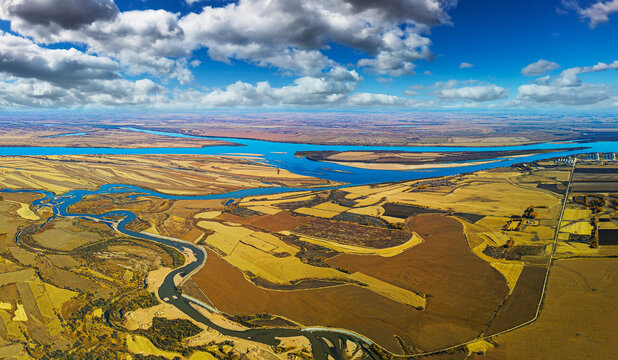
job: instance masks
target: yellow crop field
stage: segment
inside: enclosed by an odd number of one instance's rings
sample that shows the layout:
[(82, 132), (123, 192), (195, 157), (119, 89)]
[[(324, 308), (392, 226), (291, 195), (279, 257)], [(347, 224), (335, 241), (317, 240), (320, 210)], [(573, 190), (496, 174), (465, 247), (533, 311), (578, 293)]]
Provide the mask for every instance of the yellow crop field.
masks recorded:
[(291, 199), (298, 200), (299, 197), (306, 197), (309, 192), (307, 191), (299, 191), (295, 192), (286, 192), (275, 194), (270, 194), (266, 196), (262, 195), (249, 196), (242, 199), (244, 202), (251, 203), (267, 201), (275, 201), (283, 199)]
[(276, 214), (282, 211), (279, 209), (274, 207), (262, 205), (258, 205), (256, 206), (249, 206), (246, 208), (262, 213), (272, 215)]
[(331, 218), (339, 214), (339, 212), (335, 212), (326, 210), (310, 208), (302, 207), (295, 210), (293, 210), (297, 213), (312, 216), (324, 218)]
[(192, 360), (218, 360), (213, 355), (207, 352), (201, 351), (195, 351), (195, 352), (191, 354), (191, 356), (187, 359)]
[(350, 278), (359, 281), (368, 285), (368, 289), (380, 295), (402, 304), (406, 304), (416, 308), (425, 308), (426, 302), (426, 298), (415, 293), (380, 280), (365, 274), (358, 272), (356, 272), (350, 275)]
[[(379, 200), (382, 196), (391, 195), (409, 189), (410, 183), (405, 183), (401, 184), (395, 184), (376, 186), (369, 185), (365, 185), (347, 188), (345, 190), (351, 193), (345, 198), (354, 199), (365, 196), (372, 198), (374, 202)], [(371, 197), (371, 195), (379, 196), (377, 198)]]
[(4, 326), (6, 328), (7, 338), (10, 341), (21, 341), (25, 340), (25, 337), (21, 330), (19, 323), (13, 322), (12, 319), (13, 315), (7, 311), (0, 311), (0, 320), (2, 323), (0, 326)]
[(12, 310), (12, 306), (11, 303), (1, 302), (0, 300), (0, 310), (3, 310), (8, 311)]
[(520, 263), (515, 263), (491, 262), (490, 265), (500, 272), (505, 278), (509, 289), (509, 294), (511, 294), (523, 269), (524, 265)]
[(26, 268), (28, 269), (24, 269), (11, 272), (4, 273), (0, 273), (0, 286), (4, 286), (9, 284), (18, 283), (29, 281), (35, 279), (35, 270), (31, 268)]
[(344, 211), (349, 210), (349, 208), (336, 204), (332, 202), (323, 202), (311, 208), (340, 213)]
[(53, 304), (42, 281), (38, 280), (34, 281), (28, 283), (33, 294), (38, 308), (49, 334), (53, 337), (59, 336), (63, 329), (59, 319), (56, 315)]
[(474, 353), (486, 354), (488, 350), (490, 350), (494, 348), (493, 344), (485, 340), (479, 340), (472, 343), (466, 345), (466, 347), (468, 351), (468, 356), (473, 354)]
[(536, 191), (523, 189), (509, 183), (495, 182), (491, 183), (471, 182), (455, 189), (450, 193), (445, 195), (438, 193), (429, 192), (399, 193), (388, 197), (389, 201), (407, 203), (441, 209), (485, 215), (500, 216), (510, 216), (514, 214), (519, 214), (531, 204), (538, 206), (552, 206), (558, 204), (559, 200), (551, 195)]
[(22, 344), (11, 344), (4, 346), (0, 346), (0, 353), (3, 359), (18, 360), (29, 360), (33, 359), (30, 357)]
[(260, 238), (253, 235), (249, 235), (249, 236), (244, 238), (241, 240), (242, 242), (250, 245), (266, 253), (268, 253), (274, 251), (277, 247), (270, 243), (261, 239)]
[(303, 214), (308, 215), (325, 218), (331, 218), (341, 213), (350, 209), (351, 208), (346, 207), (330, 202), (324, 202), (310, 208), (302, 207), (295, 210), (295, 212)]
[[(556, 257), (569, 256), (575, 255), (584, 256), (591, 256), (598, 255), (601, 249), (597, 248), (592, 248), (586, 243), (573, 242), (559, 241), (556, 248)], [(565, 233), (561, 233), (560, 235), (564, 235), (568, 239), (569, 234)]]
[(563, 217), (563, 221), (573, 221), (590, 219), (592, 214), (591, 210), (587, 209), (569, 208), (568, 206), (564, 211)]
[(375, 199), (376, 198), (369, 197), (367, 198), (359, 199), (355, 199), (356, 203), (354, 207), (361, 207), (379, 205), (384, 203), (384, 201), (380, 201)]
[(235, 267), (244, 271), (248, 271), (269, 281), (281, 284), (288, 284), (292, 281), (309, 278), (320, 279), (343, 279), (347, 275), (331, 268), (313, 266), (303, 263), (300, 259), (293, 256), (289, 256), (282, 258), (275, 257), (246, 244), (239, 243), (231, 254), (225, 257), (225, 260)]
[(154, 356), (162, 356), (172, 360), (175, 356), (181, 358), (181, 354), (174, 352), (166, 351), (156, 348), (149, 339), (143, 336), (139, 335), (132, 335), (128, 334), (126, 340), (127, 347), (130, 352), (137, 354), (141, 354), (145, 356), (153, 355)]
[(594, 228), (592, 224), (588, 221), (578, 221), (561, 226), (560, 231), (569, 233), (573, 234), (584, 235), (590, 235)]
[(38, 216), (31, 210), (29, 205), (24, 203), (19, 203), (20, 207), (17, 211), (17, 214), (21, 217), (28, 220), (38, 220), (41, 218)]
[(461, 176), (454, 180), (454, 185), (434, 187), (431, 191), (409, 192), (416, 185), (417, 181), (381, 186), (362, 186), (346, 188), (349, 193), (346, 198), (355, 199), (363, 197), (361, 205), (367, 205), (375, 203), (385, 196), (388, 202), (398, 202), (433, 208), (484, 215), (509, 217), (520, 213), (532, 204), (536, 206), (551, 206), (559, 204), (560, 199), (553, 194), (540, 191), (533, 188), (522, 188), (517, 182), (522, 175), (517, 172), (478, 172), (473, 174)]
[[(423, 242), (423, 239), (418, 234), (413, 233), (412, 237), (405, 243), (392, 247), (380, 249), (368, 248), (358, 246), (336, 243), (323, 239), (302, 234), (295, 234), (303, 241), (328, 248), (343, 253), (355, 255), (377, 255), (385, 257), (391, 257), (399, 254), (406, 250), (415, 246)], [(291, 232), (286, 231), (282, 231), (281, 234), (291, 234)]]
[(231, 253), (239, 242), (239, 240), (254, 233), (254, 231), (243, 227), (237, 224), (232, 225), (219, 223), (214, 221), (208, 221), (204, 220), (197, 223), (197, 226), (207, 230), (215, 231), (215, 233), (208, 236), (205, 240), (208, 244), (214, 246), (227, 254)]
[(375, 216), (379, 217), (380, 216), (384, 213), (384, 209), (380, 206), (367, 206), (363, 207), (354, 207), (346, 212), (351, 213), (363, 215)]
[(305, 201), (313, 199), (315, 196), (314, 194), (310, 194), (306, 195), (304, 193), (298, 196), (287, 197), (277, 198), (272, 199), (268, 198), (263, 200), (250, 200), (246, 198), (239, 203), (244, 206), (255, 206), (262, 205), (269, 206), (278, 204), (282, 204), (292, 202)]
[(14, 313), (14, 318), (13, 316), (12, 321), (17, 322), (24, 322), (28, 320), (28, 317), (25, 311), (23, 304), (16, 304), (16, 309)]
[(243, 238), (240, 241), (245, 244), (256, 248), (267, 254), (271, 254), (287, 252), (289, 254), (293, 255), (297, 253), (298, 249), (284, 242), (277, 237), (269, 233), (261, 232), (255, 232)]

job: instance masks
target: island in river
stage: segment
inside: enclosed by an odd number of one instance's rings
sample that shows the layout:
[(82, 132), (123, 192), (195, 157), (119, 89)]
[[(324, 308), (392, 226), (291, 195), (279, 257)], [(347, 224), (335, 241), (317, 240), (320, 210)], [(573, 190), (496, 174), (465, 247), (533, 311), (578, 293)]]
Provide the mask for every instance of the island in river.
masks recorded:
[(538, 154), (544, 154), (553, 152), (582, 150), (586, 147), (574, 147), (570, 148), (550, 149), (532, 149), (489, 151), (460, 151), (438, 152), (415, 152), (395, 150), (375, 150), (364, 151), (360, 150), (344, 151), (323, 150), (319, 151), (297, 151), (294, 155), (316, 161), (321, 161), (355, 167), (371, 169), (393, 169), (410, 170), (415, 169), (460, 166), (459, 162), (469, 162), (468, 165), (475, 165), (498, 161), (504, 158), (512, 158)]

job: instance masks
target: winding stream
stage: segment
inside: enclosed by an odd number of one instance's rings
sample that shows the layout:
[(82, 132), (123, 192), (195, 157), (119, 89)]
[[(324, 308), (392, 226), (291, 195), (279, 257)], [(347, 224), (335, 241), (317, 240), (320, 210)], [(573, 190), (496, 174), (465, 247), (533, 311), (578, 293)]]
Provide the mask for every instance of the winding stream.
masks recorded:
[[(168, 199), (187, 199), (202, 200), (227, 198), (233, 195), (237, 196), (239, 192), (201, 196), (176, 196), (164, 194), (130, 185), (107, 184), (94, 191), (82, 190), (74, 190), (58, 196), (48, 191), (2, 189), (0, 192), (25, 192), (43, 194), (42, 198), (35, 200), (32, 204), (33, 208), (48, 207), (52, 209), (53, 217), (78, 218), (103, 223), (119, 233), (131, 237), (156, 242), (174, 248), (181, 252), (188, 249), (194, 253), (195, 260), (185, 265), (175, 269), (167, 275), (158, 290), (159, 297), (174, 306), (193, 319), (210, 327), (225, 335), (259, 342), (268, 345), (278, 345), (280, 337), (306, 336), (311, 343), (315, 359), (326, 360), (329, 355), (336, 359), (341, 359), (341, 353), (347, 339), (362, 346), (368, 354), (372, 354), (372, 350), (368, 346), (371, 341), (351, 332), (339, 329), (317, 328), (297, 329), (283, 328), (252, 329), (241, 331), (227, 329), (214, 323), (200, 312), (190, 305), (190, 301), (183, 297), (175, 285), (174, 278), (177, 274), (184, 278), (203, 265), (206, 260), (206, 253), (204, 249), (191, 243), (176, 239), (128, 230), (126, 226), (137, 218), (135, 214), (126, 210), (115, 210), (96, 215), (92, 214), (80, 214), (67, 212), (69, 207), (89, 195), (131, 193), (130, 197), (147, 196), (156, 196)], [(262, 188), (270, 191), (283, 189), (277, 188)], [(331, 348), (323, 338), (327, 340), (336, 347)]]

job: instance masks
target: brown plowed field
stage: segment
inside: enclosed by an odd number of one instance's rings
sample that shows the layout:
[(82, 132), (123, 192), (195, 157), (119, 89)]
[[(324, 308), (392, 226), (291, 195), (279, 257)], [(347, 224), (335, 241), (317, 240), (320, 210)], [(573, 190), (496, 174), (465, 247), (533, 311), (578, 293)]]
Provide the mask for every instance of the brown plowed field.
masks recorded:
[(412, 220), (414, 230), (425, 236), (425, 243), (394, 257), (340, 255), (330, 260), (333, 265), (340, 265), (351, 270), (360, 271), (407, 289), (417, 290), (428, 294), (426, 311), (419, 311), (383, 297), (357, 286), (347, 285), (328, 288), (288, 292), (261, 289), (245, 279), (242, 273), (210, 251), (206, 264), (193, 278), (200, 287), (220, 310), (233, 314), (254, 314), (264, 312), (285, 316), (306, 326), (319, 325), (350, 329), (365, 335), (393, 352), (402, 353), (393, 335), (397, 334), (409, 344), (413, 344), (425, 350), (433, 350), (472, 339), (481, 332), (508, 291), (505, 281), (501, 275), (486, 263), (469, 253), (463, 234), (463, 228), (456, 220), (440, 215), (423, 215)]
[(400, 334), (405, 341), (425, 350), (434, 350), (469, 340), (479, 335), (493, 316), (498, 306), (509, 292), (504, 278), (488, 264), (471, 253), (467, 246), (461, 223), (454, 219), (440, 214), (417, 215), (410, 223), (411, 228), (425, 239), (424, 243), (393, 257), (367, 256), (342, 254), (326, 261), (331, 265), (345, 268), (351, 271), (359, 271), (408, 290), (424, 293), (428, 297), (425, 311), (415, 313), (406, 333)]
[(498, 346), (488, 351), (486, 360), (550, 359), (570, 360), (593, 359), (618, 359), (618, 348), (616, 344), (616, 319), (618, 319), (618, 307), (615, 302), (618, 297), (618, 259), (613, 258), (599, 259), (572, 259), (555, 261), (550, 271), (543, 307), (537, 320), (531, 324), (494, 338)]
[(402, 352), (393, 335), (408, 332), (416, 320), (414, 315), (421, 312), (411, 307), (393, 301), (358, 286), (350, 285), (299, 291), (279, 291), (262, 289), (248, 281), (242, 273), (208, 249), (206, 265), (192, 278), (220, 311), (235, 315), (248, 315), (266, 312), (283, 316), (307, 326), (328, 326), (348, 329), (361, 333), (396, 353)]
[(486, 335), (490, 335), (495, 334), (521, 324), (532, 319), (535, 315), (542, 291), (546, 270), (547, 269), (543, 267), (525, 266), (521, 273), (513, 292), (505, 302), (502, 308), (487, 330)]

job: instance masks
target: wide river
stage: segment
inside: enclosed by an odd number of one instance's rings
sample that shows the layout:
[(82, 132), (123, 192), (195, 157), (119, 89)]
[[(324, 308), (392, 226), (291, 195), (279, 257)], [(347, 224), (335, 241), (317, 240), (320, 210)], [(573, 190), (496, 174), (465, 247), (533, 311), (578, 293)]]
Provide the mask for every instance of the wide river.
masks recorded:
[[(256, 161), (265, 162), (298, 174), (313, 176), (354, 185), (452, 175), (536, 160), (585, 152), (609, 152), (618, 151), (618, 142), (602, 142), (575, 144), (564, 144), (548, 143), (522, 146), (473, 148), (459, 147), (393, 147), (314, 145), (270, 142), (255, 140), (224, 138), (213, 138), (239, 144), (244, 146), (213, 146), (201, 148), (159, 148), (137, 149), (50, 147), (0, 147), (0, 155), (48, 155), (103, 154), (186, 154), (255, 156)], [(174, 199), (236, 199), (244, 196), (298, 190), (290, 188), (270, 187), (243, 190), (231, 193), (197, 196), (178, 196), (163, 194), (134, 186), (119, 184), (108, 184), (94, 191), (76, 190), (60, 195), (44, 191), (24, 190), (44, 194), (43, 198), (36, 201), (31, 205), (52, 207), (55, 216), (74, 217), (102, 222), (124, 235), (153, 241), (182, 250), (188, 248), (195, 254), (196, 260), (175, 270), (167, 276), (158, 291), (159, 297), (167, 301), (197, 321), (204, 323), (225, 335), (247, 339), (275, 346), (279, 337), (306, 336), (311, 341), (314, 357), (319, 360), (325, 360), (330, 356), (337, 360), (342, 358), (341, 352), (346, 340), (354, 341), (366, 349), (369, 357), (377, 358), (375, 353), (368, 347), (372, 341), (342, 329), (309, 328), (303, 330), (280, 328), (239, 331), (226, 329), (216, 325), (200, 312), (196, 310), (174, 285), (174, 275), (186, 276), (206, 263), (206, 254), (201, 247), (181, 241), (128, 230), (125, 226), (136, 218), (135, 214), (122, 210), (98, 215), (68, 213), (68, 207), (90, 194), (128, 193)], [(338, 151), (357, 150), (394, 150), (422, 152), (477, 151), (522, 150), (527, 149), (554, 149), (581, 146), (590, 147), (585, 150), (565, 151), (526, 156), (478, 165), (461, 164), (455, 167), (419, 170), (369, 170), (328, 163), (317, 162), (294, 156), (295, 151), (334, 150)], [(183, 137), (192, 137), (179, 134), (137, 129), (130, 129), (160, 135)]]
[[(363, 184), (416, 179), (421, 178), (444, 176), (498, 167), (508, 166), (517, 163), (587, 152), (605, 152), (618, 151), (618, 142), (568, 143), (544, 143), (532, 145), (497, 147), (413, 147), (359, 146), (331, 145), (320, 145), (272, 142), (266, 141), (230, 138), (210, 138), (239, 144), (243, 146), (211, 146), (200, 148), (156, 148), (134, 149), (106, 148), (39, 147), (0, 147), (0, 155), (51, 155), (116, 154), (191, 154), (214, 155), (258, 155), (260, 160), (297, 174), (312, 176), (352, 184)], [(583, 146), (590, 148), (585, 150), (565, 151), (525, 156), (477, 165), (471, 165), (464, 162), (459, 166), (418, 170), (375, 170), (356, 168), (332, 163), (311, 161), (305, 158), (294, 156), (297, 151), (317, 151), (324, 150), (345, 151), (358, 150), (362, 151), (385, 150), (393, 150), (417, 152), (489, 151), (575, 148)], [(187, 138), (204, 138), (175, 133), (129, 128), (125, 129), (159, 135)]]

